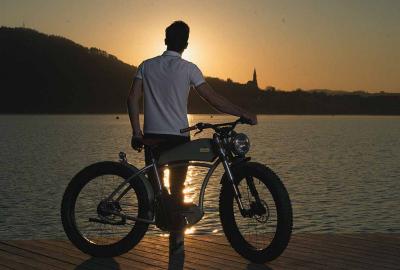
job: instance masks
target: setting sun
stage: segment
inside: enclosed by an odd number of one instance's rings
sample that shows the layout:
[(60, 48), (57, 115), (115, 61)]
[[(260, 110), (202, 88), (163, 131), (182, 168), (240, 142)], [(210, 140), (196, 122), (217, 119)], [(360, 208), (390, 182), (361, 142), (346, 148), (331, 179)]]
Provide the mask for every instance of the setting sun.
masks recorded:
[(46, 33), (64, 36), (89, 47), (96, 47), (113, 54), (125, 62), (137, 66), (144, 60), (161, 54), (165, 49), (164, 40), (166, 27), (175, 20), (185, 20), (190, 26), (189, 47), (183, 54), (183, 58), (193, 62), (200, 67), (204, 75), (242, 82), (247, 82), (254, 67), (257, 69), (260, 88), (271, 85), (284, 90), (290, 90), (298, 88), (309, 89), (330, 89), (399, 92), (400, 88), (398, 61), (400, 57), (400, 26), (398, 19), (399, 1), (349, 1), (345, 3), (338, 1), (253, 1), (232, 1), (228, 4), (222, 1), (187, 1), (181, 2), (121, 1), (115, 2), (101, 1), (95, 5), (90, 1), (80, 2), (61, 1), (50, 2), (38, 9), (35, 1), (4, 1), (1, 5), (0, 21), (1, 25), (30, 27)]

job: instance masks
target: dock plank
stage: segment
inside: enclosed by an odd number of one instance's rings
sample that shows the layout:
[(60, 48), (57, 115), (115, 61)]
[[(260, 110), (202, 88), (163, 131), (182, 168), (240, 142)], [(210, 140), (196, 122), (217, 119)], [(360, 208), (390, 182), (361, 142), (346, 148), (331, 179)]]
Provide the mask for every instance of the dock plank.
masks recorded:
[[(193, 249), (197, 249), (197, 252), (202, 252), (206, 255), (211, 257), (214, 256), (225, 261), (225, 263), (229, 265), (236, 264), (241, 264), (242, 269), (245, 269), (245, 266), (249, 264), (249, 262), (243, 258), (238, 255), (229, 245), (224, 237), (216, 236), (215, 239), (209, 240), (205, 238), (191, 237), (187, 237), (188, 246), (188, 250)], [(299, 269), (308, 268), (309, 263), (301, 258), (292, 258), (286, 255), (284, 260), (279, 259), (274, 261), (274, 266), (279, 268), (286, 269), (294, 268)], [(314, 269), (323, 269), (321, 263), (314, 263), (313, 265)], [(253, 269), (257, 269), (257, 265), (256, 264), (249, 266)]]
[(45, 239), (31, 240), (14, 240), (0, 241), (0, 269), (60, 269), (65, 270), (74, 269), (78, 270), (135, 269), (226, 269), (238, 270), (245, 269), (251, 270), (307, 269), (400, 269), (400, 234), (392, 234), (373, 233), (369, 234), (294, 234), (288, 247), (281, 257), (264, 265), (253, 264), (238, 255), (229, 244), (223, 235), (187, 236), (185, 242), (185, 257), (182, 266), (172, 265), (168, 254), (168, 238), (159, 236), (147, 236), (131, 251), (118, 257), (112, 258), (93, 258), (77, 249), (67, 240), (49, 240)]
[(29, 259), (33, 259), (47, 264), (51, 267), (68, 270), (74, 268), (74, 265), (68, 262), (67, 263), (62, 261), (60, 261), (51, 257), (42, 255), (37, 253), (34, 253), (29, 250), (18, 248), (14, 246), (10, 245), (7, 245), (3, 243), (0, 243), (0, 252), (4, 252), (13, 254), (28, 258)]
[(308, 235), (295, 235), (292, 239), (289, 247), (286, 253), (301, 251), (304, 257), (316, 260), (323, 260), (330, 266), (338, 266), (341, 264), (345, 268), (352, 269), (357, 268), (396, 269), (398, 264), (398, 256), (396, 256), (396, 249), (392, 247), (390, 242), (386, 242), (387, 244), (386, 250), (383, 251), (376, 247), (375, 242), (365, 242), (355, 241), (344, 236), (315, 234)]
[[(309, 266), (311, 263), (314, 269), (323, 269), (324, 265), (319, 262), (314, 262), (306, 260), (300, 256), (293, 256), (285, 252), (282, 256), (273, 262), (268, 264), (284, 269), (296, 268), (295, 269), (309, 268)], [(212, 253), (214, 250), (218, 250), (218, 253), (223, 253), (223, 255), (218, 254), (218, 256), (227, 260), (231, 260), (235, 261), (239, 260), (247, 265), (248, 261), (238, 256), (234, 250), (231, 247), (227, 248), (221, 249), (221, 245), (229, 245), (219, 240), (218, 243), (207, 241), (207, 245), (201, 244), (203, 243), (195, 238), (188, 240), (197, 244), (193, 244), (201, 249), (201, 246), (209, 246)]]
[(150, 269), (165, 269), (159, 266), (159, 261), (151, 261), (136, 255), (133, 260), (130, 260), (120, 256), (120, 257), (111, 258), (107, 259), (103, 258), (92, 258), (88, 255), (83, 253), (75, 248), (71, 249), (65, 248), (58, 248), (53, 244), (56, 242), (61, 242), (65, 246), (71, 245), (69, 242), (65, 241), (37, 240), (39, 241), (27, 241), (26, 245), (30, 245), (36, 248), (38, 252), (48, 253), (52, 253), (52, 256), (56, 256), (61, 259), (66, 256), (73, 259), (76, 264), (77, 261), (77, 266), (81, 264), (83, 259), (86, 262), (84, 266), (89, 268), (89, 269), (120, 269), (119, 266), (125, 267), (129, 267), (134, 264), (137, 269), (141, 269), (145, 270)]

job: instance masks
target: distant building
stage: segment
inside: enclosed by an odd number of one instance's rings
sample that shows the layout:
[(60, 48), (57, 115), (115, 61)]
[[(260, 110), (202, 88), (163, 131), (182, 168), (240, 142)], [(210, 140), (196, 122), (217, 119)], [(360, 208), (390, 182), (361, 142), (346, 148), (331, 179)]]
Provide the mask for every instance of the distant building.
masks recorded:
[(268, 86), (264, 89), (267, 91), (272, 91), (270, 92), (276, 91), (276, 88), (273, 86)]
[(256, 70), (254, 67), (253, 78), (252, 80), (247, 82), (247, 86), (257, 88), (258, 90), (258, 86), (257, 77)]

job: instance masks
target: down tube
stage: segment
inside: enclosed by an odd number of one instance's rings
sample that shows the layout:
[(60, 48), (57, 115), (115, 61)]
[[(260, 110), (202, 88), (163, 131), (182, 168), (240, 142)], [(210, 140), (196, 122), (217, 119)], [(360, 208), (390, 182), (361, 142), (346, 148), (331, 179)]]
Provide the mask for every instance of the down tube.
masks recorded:
[(220, 159), (218, 158), (213, 164), (210, 168), (205, 177), (202, 184), (199, 196), (199, 206), (202, 212), (204, 213), (203, 207), (205, 192), (206, 188), (210, 178), (220, 163)]

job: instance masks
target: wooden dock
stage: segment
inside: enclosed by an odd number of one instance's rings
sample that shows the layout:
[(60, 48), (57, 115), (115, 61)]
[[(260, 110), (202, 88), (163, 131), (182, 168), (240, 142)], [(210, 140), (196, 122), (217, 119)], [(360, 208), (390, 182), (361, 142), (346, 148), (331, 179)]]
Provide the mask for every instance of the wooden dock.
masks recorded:
[(228, 269), (236, 270), (243, 269), (377, 269), (400, 269), (400, 234), (294, 234), (288, 248), (282, 256), (275, 261), (262, 265), (253, 264), (240, 257), (229, 245), (223, 236), (187, 236), (185, 242), (185, 256), (184, 261), (180, 260), (169, 262), (168, 251), (168, 238), (157, 236), (145, 236), (141, 243), (127, 254), (114, 258), (94, 258), (82, 253), (67, 241), (59, 240), (22, 240), (0, 241), (0, 269), (73, 269), (82, 270), (97, 269), (101, 270), (112, 269)]

